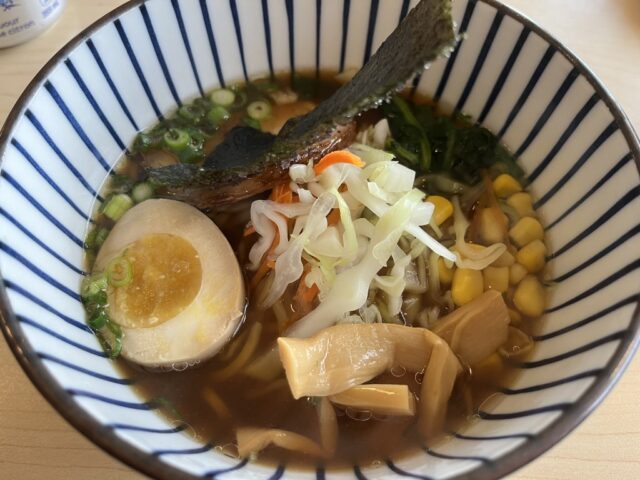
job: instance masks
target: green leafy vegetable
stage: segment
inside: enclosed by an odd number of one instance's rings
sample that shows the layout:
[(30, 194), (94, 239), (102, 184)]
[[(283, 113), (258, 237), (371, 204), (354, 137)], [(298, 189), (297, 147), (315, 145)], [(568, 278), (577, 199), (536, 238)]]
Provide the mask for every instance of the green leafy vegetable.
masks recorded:
[(491, 132), (484, 128), (473, 124), (466, 118), (459, 114), (449, 117), (438, 114), (432, 105), (420, 105), (410, 104), (400, 97), (394, 97), (393, 101), (383, 106), (383, 111), (389, 122), (392, 136), (388, 147), (401, 162), (417, 170), (418, 174), (440, 173), (447, 174), (453, 179), (468, 185), (473, 185), (481, 181), (481, 171), (491, 169), (509, 173), (522, 182), (524, 174), (514, 159)]

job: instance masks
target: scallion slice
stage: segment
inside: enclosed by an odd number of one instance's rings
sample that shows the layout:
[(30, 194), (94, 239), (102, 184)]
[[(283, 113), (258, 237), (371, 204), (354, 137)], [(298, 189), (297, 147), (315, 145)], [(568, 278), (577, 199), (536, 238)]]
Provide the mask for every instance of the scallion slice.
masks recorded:
[(108, 353), (111, 358), (117, 358), (120, 354), (122, 350), (122, 346), (123, 332), (121, 328), (118, 324), (113, 321), (109, 320), (106, 325), (106, 326), (109, 331), (113, 336), (113, 343), (109, 343), (109, 349)]
[(163, 137), (165, 145), (169, 148), (174, 151), (179, 151), (187, 147), (191, 139), (190, 135), (185, 131), (180, 129), (172, 128), (165, 133)]
[(230, 114), (228, 110), (222, 106), (217, 105), (212, 108), (207, 114), (207, 118), (211, 124), (216, 126), (229, 118)]
[(254, 119), (250, 117), (246, 117), (243, 119), (243, 123), (247, 126), (258, 130), (261, 130), (261, 125), (259, 121)]
[(116, 287), (123, 287), (129, 285), (133, 279), (133, 266), (129, 260), (123, 256), (116, 257), (109, 262), (106, 272), (109, 285)]
[(105, 311), (101, 309), (97, 311), (90, 317), (88, 321), (89, 325), (92, 329), (96, 331), (102, 329), (106, 325), (109, 320), (108, 316)]
[(99, 227), (97, 230), (94, 240), (94, 246), (97, 248), (101, 247), (104, 242), (106, 239), (110, 231), (105, 227)]
[(266, 101), (259, 100), (253, 102), (248, 105), (246, 110), (248, 115), (253, 119), (260, 121), (265, 119), (269, 117), (271, 113), (271, 105)]
[(103, 273), (98, 273), (84, 278), (81, 285), (81, 297), (84, 299), (88, 299), (95, 296), (100, 292), (106, 290), (107, 286), (107, 276)]
[(150, 183), (146, 182), (142, 182), (135, 185), (132, 190), (131, 195), (133, 199), (136, 203), (140, 203), (152, 197), (154, 193), (154, 188)]
[(195, 105), (184, 105), (178, 109), (178, 115), (183, 118), (190, 121), (194, 121), (199, 119), (203, 115), (203, 111)]
[(230, 106), (234, 103), (236, 96), (232, 90), (222, 88), (213, 91), (210, 96), (211, 100), (214, 104), (226, 107)]
[(127, 211), (133, 206), (134, 202), (128, 195), (122, 193), (114, 195), (103, 205), (102, 209), (102, 213), (109, 218), (114, 221), (118, 221), (124, 214)]

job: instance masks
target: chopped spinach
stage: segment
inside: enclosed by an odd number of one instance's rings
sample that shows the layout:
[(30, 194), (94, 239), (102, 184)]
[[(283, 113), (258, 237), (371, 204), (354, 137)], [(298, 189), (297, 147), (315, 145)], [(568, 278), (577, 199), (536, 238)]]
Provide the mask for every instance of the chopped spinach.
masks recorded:
[(473, 124), (465, 117), (459, 114), (449, 117), (438, 114), (432, 105), (424, 104), (413, 104), (406, 101), (401, 97), (397, 96), (382, 107), (384, 115), (388, 119), (392, 136), (387, 148), (395, 154), (399, 161), (412, 168), (420, 174), (437, 173), (449, 174), (453, 179), (472, 185), (480, 182), (482, 170), (493, 170), (509, 173), (521, 181), (524, 175), (512, 156), (499, 142), (497, 138), (487, 129)]

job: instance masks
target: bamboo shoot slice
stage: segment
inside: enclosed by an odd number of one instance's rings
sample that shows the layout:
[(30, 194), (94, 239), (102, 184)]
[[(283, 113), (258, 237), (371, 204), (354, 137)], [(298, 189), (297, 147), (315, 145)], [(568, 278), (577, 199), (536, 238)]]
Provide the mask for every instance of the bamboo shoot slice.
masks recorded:
[(322, 397), (318, 406), (318, 413), (320, 428), (320, 433), (322, 446), (327, 456), (332, 457), (336, 451), (339, 433), (337, 419), (334, 408), (330, 401), (326, 397)]
[(353, 387), (335, 395), (330, 396), (329, 400), (333, 403), (346, 407), (371, 411), (378, 414), (398, 416), (411, 416), (415, 415), (415, 397), (409, 390), (408, 385), (384, 384), (366, 384)]
[(272, 444), (283, 449), (294, 451), (318, 458), (323, 458), (326, 456), (323, 448), (314, 441), (306, 437), (296, 433), (284, 430), (247, 427), (237, 428), (236, 436), (240, 458), (246, 458), (251, 454), (257, 453)]
[(432, 331), (446, 341), (454, 352), (467, 364), (473, 366), (483, 361), (500, 348), (508, 338), (508, 328), (510, 321), (508, 309), (500, 293), (491, 289), (471, 302), (460, 307), (441, 319), (433, 326)]
[[(439, 337), (426, 329), (387, 324), (348, 324), (329, 327), (312, 337), (303, 339), (298, 338), (282, 337), (278, 339), (279, 352), (292, 393), (295, 399), (305, 396), (323, 396), (334, 395), (354, 386), (362, 384), (389, 370), (394, 366), (401, 366), (412, 372), (421, 371), (428, 363), (434, 345), (443, 342)], [(452, 351), (447, 349), (448, 353), (457, 362)]]

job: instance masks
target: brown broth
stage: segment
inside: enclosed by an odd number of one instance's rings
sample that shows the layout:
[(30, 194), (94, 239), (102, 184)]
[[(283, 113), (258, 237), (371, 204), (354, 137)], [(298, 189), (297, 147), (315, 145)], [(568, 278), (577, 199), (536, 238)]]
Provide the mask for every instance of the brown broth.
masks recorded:
[[(217, 381), (213, 378), (216, 372), (228, 365), (234, 359), (221, 359), (228, 349), (241, 349), (232, 342), (215, 357), (205, 363), (184, 371), (159, 372), (143, 370), (122, 359), (115, 361), (123, 374), (136, 380), (134, 390), (147, 401), (162, 399), (161, 412), (173, 423), (184, 423), (194, 437), (203, 443), (211, 442), (216, 449), (230, 456), (236, 455), (235, 442), (235, 428), (244, 426), (286, 429), (319, 441), (318, 414), (312, 400), (304, 398), (296, 400), (292, 397), (283, 373), (274, 381), (261, 381), (238, 375), (224, 381)], [(370, 465), (381, 459), (409, 455), (424, 444), (417, 430), (414, 417), (373, 416), (367, 412), (348, 412), (336, 407), (340, 435), (335, 456), (324, 464), (328, 468), (348, 468), (352, 465)], [(501, 359), (493, 364), (488, 362), (477, 370), (468, 372), (459, 378), (450, 402), (445, 431), (456, 431), (473, 420), (481, 404), (498, 391), (499, 387), (511, 384), (518, 372)], [(260, 344), (254, 358), (273, 347), (279, 334), (273, 310), (260, 311), (250, 302), (245, 322), (235, 338), (240, 340), (255, 322), (260, 322), (263, 326)], [(290, 466), (301, 468), (315, 466), (317, 461), (304, 455), (269, 446), (256, 457), (260, 462), (273, 465), (285, 463)], [(237, 219), (235, 228), (229, 228), (229, 223), (219, 223), (235, 249), (239, 259), (245, 258), (250, 246), (249, 241), (242, 241), (242, 228), (246, 220), (233, 215), (228, 215)], [(417, 397), (420, 390), (420, 374), (393, 371), (379, 376), (372, 383), (406, 384)], [(212, 404), (205, 392), (214, 392), (222, 401), (231, 414), (231, 418), (220, 415), (219, 408)], [(519, 328), (530, 333), (535, 328), (535, 321), (525, 318)], [(245, 271), (245, 277), (249, 282), (251, 273)], [(294, 311), (295, 305), (289, 303), (288, 308)]]
[[(120, 358), (115, 362), (124, 376), (135, 380), (134, 389), (141, 398), (161, 405), (159, 410), (170, 422), (184, 424), (195, 438), (203, 443), (211, 442), (217, 450), (231, 456), (238, 455), (235, 445), (235, 429), (244, 426), (286, 429), (320, 441), (317, 410), (312, 399), (293, 399), (283, 373), (274, 381), (255, 380), (239, 374), (222, 381), (214, 379), (215, 373), (233, 361), (234, 357), (242, 346), (236, 342), (246, 338), (246, 334), (256, 322), (261, 323), (263, 328), (258, 349), (253, 358), (273, 347), (280, 332), (273, 310), (259, 311), (250, 300), (245, 321), (234, 340), (211, 360), (183, 371), (146, 371)], [(365, 466), (386, 458), (407, 455), (424, 444), (417, 431), (415, 417), (372, 416), (370, 412), (347, 411), (336, 407), (339, 427), (339, 441), (335, 456), (324, 464), (328, 468), (348, 467), (356, 464)], [(519, 372), (496, 354), (494, 361), (468, 371), (459, 378), (449, 405), (445, 432), (456, 431), (473, 420), (481, 404), (498, 391), (499, 387), (509, 385)], [(250, 200), (218, 210), (210, 215), (222, 230), (233, 247), (242, 267), (246, 264), (247, 255), (254, 238), (243, 236), (243, 229), (247, 225)], [(318, 461), (295, 452), (269, 447), (258, 454), (259, 462), (312, 468)], [(393, 371), (380, 376), (372, 382), (407, 384), (416, 397), (420, 390), (420, 374)], [(125, 160), (118, 172), (136, 178), (140, 171)], [(518, 327), (526, 333), (533, 334), (537, 320), (524, 318)], [(294, 318), (303, 316), (289, 300), (292, 292), (287, 292), (284, 304)], [(362, 121), (369, 124), (379, 118), (379, 113), (369, 112)], [(113, 222), (98, 217), (99, 224), (111, 227)], [(313, 100), (321, 101), (331, 89), (326, 89)], [(251, 272), (245, 271), (245, 280), (249, 283)], [(431, 300), (424, 294), (423, 307)], [(426, 103), (427, 99), (418, 99), (418, 103)]]

